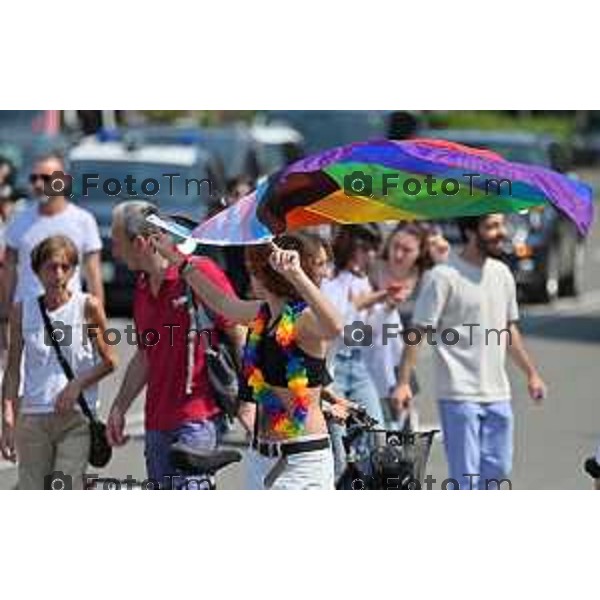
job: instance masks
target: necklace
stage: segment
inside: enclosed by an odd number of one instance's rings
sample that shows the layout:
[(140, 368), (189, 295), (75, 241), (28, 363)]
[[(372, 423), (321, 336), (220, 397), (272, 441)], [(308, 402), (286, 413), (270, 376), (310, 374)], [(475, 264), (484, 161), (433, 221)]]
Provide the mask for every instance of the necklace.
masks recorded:
[(287, 410), (280, 397), (275, 394), (271, 385), (266, 382), (262, 370), (257, 366), (258, 350), (266, 328), (269, 317), (268, 306), (264, 305), (250, 326), (250, 332), (244, 355), (244, 374), (252, 391), (254, 400), (264, 409), (274, 431), (287, 437), (296, 437), (304, 431), (310, 401), (307, 394), (308, 382), (307, 372), (302, 358), (295, 355), (297, 336), (297, 319), (307, 305), (302, 302), (285, 305), (275, 333), (275, 339), (283, 351), (286, 359), (287, 388), (293, 394), (291, 410)]

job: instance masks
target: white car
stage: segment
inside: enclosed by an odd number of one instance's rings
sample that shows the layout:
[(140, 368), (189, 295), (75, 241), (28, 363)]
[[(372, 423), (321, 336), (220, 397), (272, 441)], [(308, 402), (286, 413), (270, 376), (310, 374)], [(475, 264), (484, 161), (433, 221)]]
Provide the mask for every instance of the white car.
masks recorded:
[(200, 148), (184, 145), (137, 145), (129, 142), (108, 140), (104, 137), (99, 140), (95, 138), (84, 139), (81, 143), (71, 149), (67, 156), (67, 169), (73, 180), (73, 201), (93, 213), (98, 222), (103, 242), (102, 265), (109, 310), (121, 313), (129, 310), (134, 279), (125, 266), (114, 261), (110, 251), (110, 233), (113, 207), (119, 202), (129, 199), (143, 199), (157, 204), (163, 213), (185, 215), (197, 221), (204, 220), (222, 198), (224, 184), (212, 156)]

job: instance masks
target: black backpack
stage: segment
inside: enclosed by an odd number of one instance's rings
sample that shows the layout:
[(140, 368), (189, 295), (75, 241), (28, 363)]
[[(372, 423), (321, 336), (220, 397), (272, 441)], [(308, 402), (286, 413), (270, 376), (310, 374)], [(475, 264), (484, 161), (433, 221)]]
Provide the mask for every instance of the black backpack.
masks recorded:
[[(198, 303), (191, 288), (187, 285), (188, 306), (190, 313), (190, 323), (195, 323), (199, 331), (208, 330), (218, 333), (218, 340), (215, 344), (211, 334), (209, 342), (204, 342), (205, 357), (209, 382), (213, 390), (215, 402), (232, 421), (236, 418), (240, 405), (240, 388), (241, 370), (235, 358), (235, 350), (231, 341), (226, 332), (216, 327), (215, 318), (211, 316), (210, 310), (201, 303)], [(191, 376), (193, 365), (188, 364), (188, 386), (191, 385)], [(189, 343), (194, 344), (193, 337)]]

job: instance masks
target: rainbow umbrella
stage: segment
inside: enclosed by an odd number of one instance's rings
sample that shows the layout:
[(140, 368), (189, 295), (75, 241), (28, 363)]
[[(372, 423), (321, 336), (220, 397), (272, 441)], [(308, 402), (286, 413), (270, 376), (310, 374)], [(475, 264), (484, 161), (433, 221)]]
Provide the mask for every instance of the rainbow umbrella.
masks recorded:
[(342, 146), (303, 159), (263, 182), (256, 191), (195, 229), (192, 235), (202, 243), (220, 245), (265, 243), (280, 233), (314, 225), (362, 223), (401, 220), (439, 220), (496, 213), (518, 212), (549, 204), (573, 221), (582, 235), (587, 233), (593, 220), (593, 193), (588, 185), (545, 168), (507, 161), (495, 153), (441, 140), (416, 139), (408, 141), (373, 141)]

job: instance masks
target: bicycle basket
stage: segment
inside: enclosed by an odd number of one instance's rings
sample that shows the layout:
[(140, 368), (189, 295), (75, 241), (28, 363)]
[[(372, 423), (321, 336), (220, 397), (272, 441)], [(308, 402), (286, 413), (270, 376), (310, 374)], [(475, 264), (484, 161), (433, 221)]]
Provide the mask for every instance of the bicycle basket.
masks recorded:
[(420, 489), (424, 479), (433, 441), (437, 430), (418, 432), (403, 432), (384, 430), (369, 431), (371, 446), (370, 463), (371, 473), (377, 489)]

